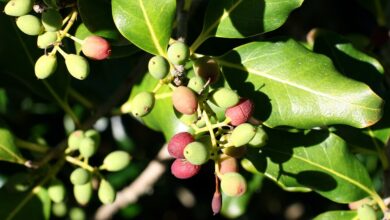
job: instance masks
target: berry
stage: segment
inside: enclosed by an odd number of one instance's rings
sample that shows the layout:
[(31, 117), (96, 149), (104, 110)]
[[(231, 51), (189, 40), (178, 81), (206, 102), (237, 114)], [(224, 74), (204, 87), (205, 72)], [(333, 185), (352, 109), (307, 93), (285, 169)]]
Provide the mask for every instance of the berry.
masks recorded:
[(192, 135), (190, 133), (186, 132), (181, 132), (176, 134), (175, 134), (171, 139), (168, 144), (168, 151), (171, 156), (175, 158), (184, 158), (184, 148), (190, 143), (194, 141), (194, 139)]
[(197, 165), (194, 165), (188, 162), (187, 160), (183, 159), (177, 159), (172, 163), (171, 168), (171, 172), (176, 178), (183, 179), (187, 179), (192, 177), (197, 174), (200, 170), (201, 166)]
[(248, 144), (249, 146), (254, 147), (264, 147), (262, 146), (266, 145), (268, 139), (268, 135), (267, 134), (261, 126), (257, 127), (255, 136), (252, 139)]
[(29, 15), (24, 15), (20, 17), (17, 18), (16, 23), (18, 28), (25, 34), (33, 36), (38, 35), (42, 32), (43, 28), (41, 21), (35, 16), (31, 15), (27, 14)]
[(78, 207), (74, 207), (70, 209), (69, 214), (69, 219), (72, 220), (85, 220), (87, 218), (83, 209)]
[(129, 164), (130, 160), (130, 156), (127, 152), (123, 151), (116, 151), (112, 152), (105, 157), (103, 161), (103, 166), (106, 170), (111, 171), (118, 171), (124, 169)]
[(54, 203), (52, 206), (52, 210), (53, 214), (57, 217), (64, 217), (67, 213), (67, 208), (65, 203), (61, 202), (59, 203)]
[(54, 179), (50, 184), (48, 187), (48, 194), (50, 198), (53, 202), (58, 203), (64, 201), (65, 197), (66, 191), (64, 184), (59, 180), (58, 179)]
[(79, 149), (80, 143), (83, 138), (84, 138), (84, 134), (83, 131), (79, 130), (76, 130), (71, 133), (68, 138), (68, 148), (72, 150), (76, 150)]
[(206, 145), (200, 142), (195, 141), (187, 145), (184, 149), (184, 156), (186, 160), (192, 164), (197, 165), (201, 165), (205, 163), (209, 160), (210, 156), (209, 150)]
[(73, 54), (67, 54), (65, 58), (65, 62), (67, 69), (72, 76), (77, 79), (82, 80), (84, 79), (89, 75), (90, 69), (88, 61), (83, 57), (79, 55)]
[(84, 137), (81, 141), (79, 147), (80, 154), (85, 158), (89, 158), (96, 153), (97, 148), (97, 144), (96, 144), (95, 140), (89, 137)]
[(8, 178), (5, 186), (8, 191), (13, 192), (23, 192), (27, 190), (32, 186), (32, 182), (27, 173), (17, 173)]
[(185, 63), (185, 61), (189, 58), (190, 52), (188, 47), (185, 43), (178, 41), (169, 46), (169, 47), (167, 51), (167, 56), (169, 61), (174, 64), (176, 65), (180, 65)]
[(91, 178), (91, 176), (90, 172), (82, 168), (77, 168), (71, 173), (70, 177), (70, 181), (75, 185), (83, 185), (87, 183)]
[(131, 106), (131, 111), (133, 115), (137, 117), (141, 117), (145, 116), (151, 111), (153, 107), (155, 102), (155, 98), (153, 93), (144, 91), (138, 94), (133, 98)]
[(194, 113), (190, 115), (183, 114), (179, 113), (176, 111), (175, 110), (176, 115), (179, 119), (182, 122), (186, 125), (188, 125), (188, 126), (196, 122), (197, 122), (198, 118), (198, 116), (197, 112)]
[(198, 100), (196, 95), (192, 90), (187, 87), (183, 86), (179, 86), (173, 91), (172, 98), (172, 102), (175, 109), (180, 113), (190, 115), (195, 113), (197, 109), (198, 105)]
[(74, 185), (73, 191), (76, 201), (81, 205), (86, 205), (90, 200), (91, 199), (93, 190), (91, 181), (87, 183), (83, 185)]
[(246, 191), (247, 186), (246, 185), (246, 181), (242, 175), (236, 172), (225, 173), (221, 178), (221, 188), (224, 193), (229, 196), (237, 197), (243, 195)]
[(239, 147), (249, 143), (252, 140), (256, 133), (256, 128), (250, 124), (248, 123), (245, 123), (241, 124), (234, 129), (229, 139), (229, 143), (230, 141), (235, 147)]
[(220, 73), (220, 69), (218, 63), (213, 59), (209, 57), (205, 56), (198, 59), (194, 62), (194, 70), (197, 75), (201, 77), (206, 81), (210, 80), (210, 84), (214, 83), (219, 79)]
[(211, 206), (212, 207), (213, 215), (215, 215), (219, 213), (221, 209), (222, 205), (222, 197), (220, 192), (218, 191), (216, 191), (213, 195)]
[(101, 137), (100, 138), (100, 133), (94, 129), (90, 129), (86, 131), (85, 130), (84, 136), (87, 137), (92, 138), (95, 142), (97, 147), (98, 146), (100, 145), (100, 141)]
[(29, 13), (32, 9), (33, 8), (34, 0), (10, 0), (6, 5), (4, 9), (5, 14), (10, 15), (8, 16), (13, 16), (17, 17), (25, 15)]
[(253, 103), (251, 100), (247, 99), (241, 99), (236, 105), (231, 107), (227, 108), (225, 112), (225, 116), (231, 120), (230, 124), (234, 126), (237, 126), (241, 124), (246, 122), (252, 115), (254, 107)]
[(238, 170), (237, 160), (233, 157), (229, 156), (225, 154), (223, 154), (220, 156), (219, 163), (219, 169), (221, 174), (223, 174), (231, 172), (237, 172)]
[(86, 215), (83, 209), (78, 207), (72, 207), (69, 212), (69, 216), (70, 220), (84, 220), (86, 219)]
[(102, 179), (99, 186), (98, 193), (98, 197), (100, 201), (104, 204), (109, 204), (113, 203), (116, 197), (116, 193), (114, 189), (111, 184), (107, 181), (103, 179)]
[(37, 37), (37, 46), (42, 49), (44, 49), (52, 45), (56, 42), (57, 38), (57, 33), (55, 32), (45, 32)]
[(363, 205), (359, 207), (357, 211), (358, 213), (359, 220), (375, 220), (377, 219), (375, 211), (371, 206), (364, 204)]
[(204, 79), (198, 76), (195, 76), (191, 78), (190, 79), (187, 85), (188, 88), (192, 89), (195, 93), (199, 94), (203, 91), (205, 84), (205, 83)]
[(56, 55), (42, 55), (36, 62), (34, 68), (35, 74), (38, 79), (44, 79), (48, 77), (56, 71), (57, 65), (57, 60)]
[(222, 108), (227, 108), (231, 107), (235, 105), (239, 102), (239, 96), (232, 90), (228, 88), (220, 88), (212, 92), (211, 97), (211, 101), (216, 105)]
[(46, 11), (42, 13), (42, 23), (46, 31), (50, 32), (54, 32), (60, 30), (62, 26), (62, 19), (63, 21), (61, 14), (57, 11), (53, 9), (47, 9)]
[(156, 79), (163, 79), (169, 72), (169, 64), (167, 60), (164, 57), (160, 56), (154, 56), (149, 60), (148, 67), (149, 73)]
[(110, 56), (111, 54), (111, 47), (109, 42), (105, 39), (99, 36), (92, 35), (84, 39), (82, 46), (82, 50), (85, 56), (86, 56), (91, 59), (96, 60), (103, 60)]

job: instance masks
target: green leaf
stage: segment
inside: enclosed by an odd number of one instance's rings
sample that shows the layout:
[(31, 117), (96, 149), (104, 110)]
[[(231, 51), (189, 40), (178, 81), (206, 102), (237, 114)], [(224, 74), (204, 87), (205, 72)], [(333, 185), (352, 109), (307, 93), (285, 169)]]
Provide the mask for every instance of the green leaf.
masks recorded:
[(378, 196), (373, 188), (371, 181), (366, 169), (352, 153), (348, 151), (348, 148), (344, 140), (334, 134), (325, 132), (311, 132), (307, 134), (295, 134), (279, 131), (269, 132), (271, 142), (259, 151), (256, 149), (251, 149), (248, 153), (247, 158), (252, 163), (252, 167), (272, 180), (286, 187), (306, 187), (333, 201), (340, 203), (349, 203), (370, 196), (378, 200)]
[(0, 191), (0, 199), (1, 197), (0, 204), (1, 207), (0, 212), (0, 219), (8, 220), (13, 215), (15, 216), (10, 219), (14, 220), (37, 219), (50, 219), (50, 214), (51, 202), (47, 192), (43, 187), (40, 187), (35, 190), (33, 196), (21, 209), (17, 210), (15, 208), (22, 204), (30, 193), (29, 191), (21, 193), (19, 192), (12, 192), (8, 191), (4, 186)]
[[(181, 131), (187, 131), (189, 128), (184, 124), (176, 117), (171, 99), (171, 96), (166, 98), (156, 100), (155, 104), (152, 111), (144, 117), (138, 119), (145, 124), (145, 125), (154, 130), (163, 132), (164, 135), (167, 141), (175, 134)], [(157, 85), (158, 81), (152, 77), (148, 72), (144, 77), (139, 85), (135, 85), (132, 90), (129, 99), (130, 103), (134, 96), (140, 92), (145, 91), (153, 91), (154, 87)], [(172, 91), (166, 84), (159, 89), (159, 91), (157, 94), (169, 93)]]
[(113, 0), (112, 3), (113, 18), (116, 25), (121, 34), (135, 45), (151, 54), (160, 55), (165, 55), (171, 35), (172, 27), (176, 11), (176, 0), (134, 0), (130, 1), (126, 0)]
[(111, 10), (111, 5), (109, 2), (101, 0), (96, 0), (92, 1), (88, 0), (78, 0), (77, 2), (81, 18), (87, 29), (92, 33), (99, 36), (113, 40), (118, 40), (121, 36), (116, 28), (112, 17)]
[(336, 220), (334, 219), (341, 220), (356, 220), (358, 216), (356, 211), (347, 211), (342, 210), (338, 211), (329, 211), (321, 214), (315, 217), (313, 220)]
[(334, 124), (344, 124), (360, 128), (369, 126), (377, 122), (382, 114), (383, 100), (378, 96), (366, 85), (341, 75), (335, 68), (330, 60), (325, 56), (313, 53), (298, 43), (292, 40), (273, 42), (254, 42), (238, 47), (217, 59), (222, 67), (224, 75), (232, 88), (238, 90), (241, 96), (252, 98), (258, 106), (254, 116), (260, 118), (268, 127), (285, 126), (292, 126), (298, 128), (309, 128)]
[(26, 160), (23, 158), (15, 144), (13, 135), (5, 126), (0, 120), (0, 160), (11, 162), (15, 163), (24, 164)]
[(8, 102), (8, 98), (6, 90), (2, 88), (0, 88), (0, 114), (5, 114), (7, 110)]
[(271, 31), (276, 29), (282, 25), (286, 20), (291, 11), (299, 7), (303, 2), (303, 0), (291, 0), (287, 1), (281, 0), (226, 0), (222, 1), (218, 0), (211, 0), (206, 11), (205, 19), (202, 31), (200, 35), (192, 47), (196, 49), (202, 42), (211, 37), (234, 38), (243, 38)]

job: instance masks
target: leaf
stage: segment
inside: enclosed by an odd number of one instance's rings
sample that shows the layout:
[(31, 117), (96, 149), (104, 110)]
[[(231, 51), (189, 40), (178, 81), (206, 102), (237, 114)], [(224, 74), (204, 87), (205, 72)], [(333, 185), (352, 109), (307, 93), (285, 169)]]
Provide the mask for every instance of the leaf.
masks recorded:
[(11, 162), (15, 163), (24, 164), (26, 160), (23, 158), (15, 144), (13, 134), (5, 127), (4, 123), (0, 121), (0, 160)]
[(9, 218), (11, 214), (15, 214), (12, 220), (39, 219), (50, 219), (50, 214), (51, 202), (47, 192), (43, 187), (40, 187), (35, 190), (35, 194), (33, 196), (21, 209), (16, 212), (18, 213), (13, 213), (15, 209), (28, 195), (29, 191), (21, 193), (19, 192), (11, 192), (7, 190), (4, 186), (0, 191), (0, 199), (1, 197), (0, 204), (1, 207), (0, 212), (0, 219), (4, 219), (4, 220)]
[(286, 20), (291, 11), (299, 7), (303, 2), (303, 0), (291, 0), (287, 1), (283, 0), (214, 0), (210, 0), (206, 12), (202, 32), (192, 47), (195, 48), (205, 40), (211, 37), (234, 38), (243, 38), (271, 31), (276, 29), (282, 25)]
[(176, 11), (176, 0), (166, 0), (162, 1), (158, 0), (134, 0), (130, 1), (126, 0), (113, 0), (112, 3), (113, 18), (116, 25), (121, 34), (135, 45), (149, 53), (156, 55), (165, 55), (169, 40), (171, 36), (172, 27)]
[(341, 220), (356, 220), (358, 216), (356, 211), (349, 211), (340, 210), (336, 211), (329, 211), (321, 214), (315, 217), (313, 220), (336, 220), (334, 219)]
[(8, 102), (8, 98), (6, 90), (5, 90), (2, 88), (0, 88), (0, 114), (5, 114), (7, 110)]
[(113, 40), (118, 40), (121, 36), (116, 28), (112, 17), (111, 10), (111, 3), (101, 0), (96, 0), (92, 1), (88, 0), (78, 0), (77, 3), (81, 18), (87, 29), (92, 33), (99, 36)]
[[(145, 124), (145, 125), (154, 130), (163, 132), (164, 135), (167, 141), (175, 134), (182, 131), (187, 131), (189, 128), (176, 117), (173, 107), (172, 102), (170, 97), (162, 99), (156, 100), (155, 104), (152, 111), (144, 117), (138, 119)], [(139, 85), (135, 85), (132, 90), (130, 96), (129, 101), (131, 102), (132, 98), (140, 92), (145, 91), (152, 91), (157, 84), (159, 82), (155, 79), (148, 73), (144, 77)], [(171, 92), (170, 88), (165, 85), (160, 88), (158, 94), (168, 93)]]
[(256, 149), (251, 149), (248, 153), (247, 157), (257, 171), (274, 181), (287, 187), (307, 187), (327, 198), (338, 203), (349, 203), (366, 197), (369, 195), (377, 199), (379, 198), (374, 189), (367, 171), (365, 168), (353, 154), (348, 151), (348, 148), (344, 140), (334, 134), (325, 132), (311, 132), (305, 135), (301, 134), (295, 134), (279, 131), (269, 132), (271, 142), (259, 151)]
[(256, 106), (255, 117), (259, 117), (268, 127), (285, 126), (292, 126), (298, 128), (310, 128), (335, 124), (344, 124), (360, 128), (369, 126), (377, 122), (382, 114), (383, 100), (378, 96), (366, 85), (341, 75), (334, 67), (328, 57), (310, 52), (300, 44), (292, 40), (273, 42), (252, 42), (236, 48), (221, 57), (217, 58), (225, 76), (232, 88), (238, 90), (241, 96), (245, 96), (254, 99)]

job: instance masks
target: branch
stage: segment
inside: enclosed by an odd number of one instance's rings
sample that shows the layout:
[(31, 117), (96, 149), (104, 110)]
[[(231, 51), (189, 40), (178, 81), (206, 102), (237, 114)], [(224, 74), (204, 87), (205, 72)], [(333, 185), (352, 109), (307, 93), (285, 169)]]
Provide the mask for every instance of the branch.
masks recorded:
[(124, 207), (130, 204), (134, 203), (138, 201), (139, 197), (148, 192), (162, 175), (165, 172), (166, 168), (164, 161), (171, 158), (168, 153), (166, 143), (160, 150), (158, 154), (148, 165), (143, 172), (139, 175), (137, 179), (133, 181), (130, 185), (126, 187), (117, 193), (116, 199), (114, 203), (107, 205), (102, 205), (97, 211), (95, 215), (95, 220), (107, 220), (112, 218), (114, 214)]

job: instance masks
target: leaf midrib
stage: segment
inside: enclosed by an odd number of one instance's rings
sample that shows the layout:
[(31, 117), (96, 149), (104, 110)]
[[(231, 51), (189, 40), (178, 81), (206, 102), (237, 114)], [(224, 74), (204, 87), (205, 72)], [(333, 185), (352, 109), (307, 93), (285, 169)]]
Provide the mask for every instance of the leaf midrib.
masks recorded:
[(10, 155), (17, 161), (15, 162), (22, 163), (24, 162), (25, 161), (13, 152), (8, 149), (7, 146), (6, 146), (2, 144), (0, 144), (0, 150), (1, 150)]
[(345, 101), (346, 100), (338, 99), (337, 97), (331, 96), (321, 92), (316, 91), (304, 86), (296, 84), (296, 83), (281, 79), (271, 75), (266, 72), (262, 72), (252, 68), (249, 68), (232, 63), (221, 60), (218, 60), (218, 64), (229, 67), (243, 71), (256, 74), (257, 75), (261, 76), (270, 80), (276, 81), (282, 84), (284, 84), (304, 91), (320, 96), (343, 103), (348, 103), (349, 105), (356, 106), (359, 108), (377, 112), (379, 112), (382, 110), (379, 108), (373, 108)]

